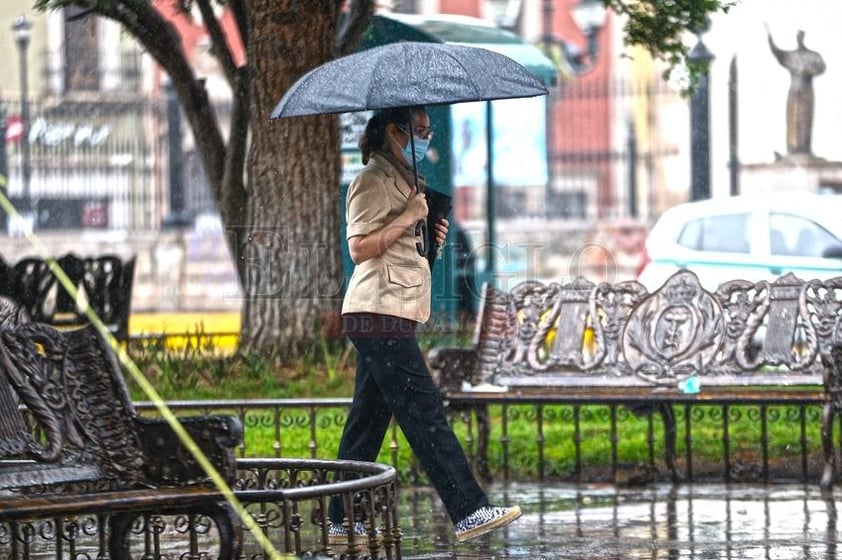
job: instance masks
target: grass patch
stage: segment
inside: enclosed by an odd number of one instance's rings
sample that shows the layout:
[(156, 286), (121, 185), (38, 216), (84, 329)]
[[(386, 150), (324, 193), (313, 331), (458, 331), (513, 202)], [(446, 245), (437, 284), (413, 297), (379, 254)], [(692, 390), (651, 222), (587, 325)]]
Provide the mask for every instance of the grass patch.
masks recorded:
[[(129, 353), (149, 380), (164, 399), (200, 400), (229, 399), (324, 397), (344, 397), (353, 393), (353, 368), (347, 365), (348, 353), (346, 349), (332, 350), (324, 346), (326, 358), (310, 357), (293, 366), (278, 357), (254, 352), (221, 352), (216, 349), (213, 337), (198, 331), (184, 336), (180, 345), (172, 345), (167, 338), (152, 338), (131, 343)], [(133, 399), (146, 401), (146, 395), (129, 380), (130, 391)]]

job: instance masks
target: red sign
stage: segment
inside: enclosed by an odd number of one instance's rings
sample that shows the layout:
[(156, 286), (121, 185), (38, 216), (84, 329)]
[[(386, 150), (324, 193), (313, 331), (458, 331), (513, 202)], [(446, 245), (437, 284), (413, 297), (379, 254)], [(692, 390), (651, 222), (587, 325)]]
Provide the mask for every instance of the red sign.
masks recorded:
[(6, 124), (6, 131), (5, 138), (6, 142), (19, 143), (23, 137), (24, 131), (23, 120), (20, 115), (11, 115), (7, 117)]

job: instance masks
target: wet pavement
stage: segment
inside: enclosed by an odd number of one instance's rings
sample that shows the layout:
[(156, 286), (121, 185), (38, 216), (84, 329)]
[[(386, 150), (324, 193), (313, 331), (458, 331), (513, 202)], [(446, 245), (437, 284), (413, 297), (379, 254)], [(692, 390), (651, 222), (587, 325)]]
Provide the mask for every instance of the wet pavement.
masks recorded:
[[(486, 488), (493, 504), (520, 505), (524, 516), (509, 527), (464, 543), (457, 543), (451, 524), (435, 492), (430, 487), (401, 487), (399, 493), (399, 521), (403, 534), (401, 550), (403, 560), (449, 559), (542, 560), (561, 559), (592, 560), (662, 559), (677, 560), (699, 559), (836, 560), (840, 537), (834, 494), (821, 492), (817, 484), (661, 484), (632, 488), (602, 484), (580, 485), (565, 483), (515, 483)], [(184, 536), (180, 534), (173, 538), (161, 537), (166, 559), (189, 558), (184, 546)], [(99, 558), (95, 530), (73, 558)], [(56, 559), (54, 543), (24, 557), (34, 559)], [(244, 558), (259, 558), (254, 549)], [(310, 511), (302, 511), (303, 519), (311, 519)], [(2, 541), (0, 537), (0, 558), (5, 558)], [(304, 557), (326, 559), (326, 555), (310, 555)], [(360, 560), (371, 556), (361, 553)], [(334, 559), (346, 557), (338, 553)]]
[(620, 488), (609, 485), (519, 484), (489, 486), (488, 494), (494, 504), (520, 504), (524, 516), (508, 528), (466, 543), (457, 544), (449, 521), (435, 493), (427, 488), (401, 488), (400, 523), (403, 529), (402, 555), (404, 559), (689, 559), (771, 559), (780, 560), (833, 559), (837, 557), (839, 535), (835, 502), (832, 494), (821, 492), (817, 485), (783, 484), (766, 485), (726, 484), (673, 485), (667, 484), (635, 488)]

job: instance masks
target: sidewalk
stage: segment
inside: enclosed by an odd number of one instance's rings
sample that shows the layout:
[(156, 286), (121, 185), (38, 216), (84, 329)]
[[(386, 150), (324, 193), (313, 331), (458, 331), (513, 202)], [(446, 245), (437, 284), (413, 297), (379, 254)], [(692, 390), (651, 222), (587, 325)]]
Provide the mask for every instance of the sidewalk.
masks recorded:
[(457, 545), (449, 520), (431, 489), (401, 488), (400, 522), (403, 529), (403, 556), (404, 560), (439, 559), (576, 559), (663, 559), (679, 560), (704, 558), (801, 560), (836, 558), (839, 539), (835, 503), (832, 497), (823, 497), (817, 485), (666, 485), (624, 489), (606, 485), (529, 484), (489, 487), (489, 496), (494, 503), (519, 504), (524, 512), (523, 517), (504, 530)]

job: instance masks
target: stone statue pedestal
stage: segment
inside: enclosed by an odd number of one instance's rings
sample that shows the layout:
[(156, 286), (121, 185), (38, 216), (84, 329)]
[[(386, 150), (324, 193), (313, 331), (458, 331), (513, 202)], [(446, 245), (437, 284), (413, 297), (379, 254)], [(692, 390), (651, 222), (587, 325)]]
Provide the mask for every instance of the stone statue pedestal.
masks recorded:
[(830, 192), (842, 194), (842, 162), (826, 160), (822, 158), (805, 154), (779, 155), (775, 161), (768, 163), (741, 164), (740, 173), (740, 194), (763, 193), (791, 191), (799, 191), (815, 193), (825, 193)]

